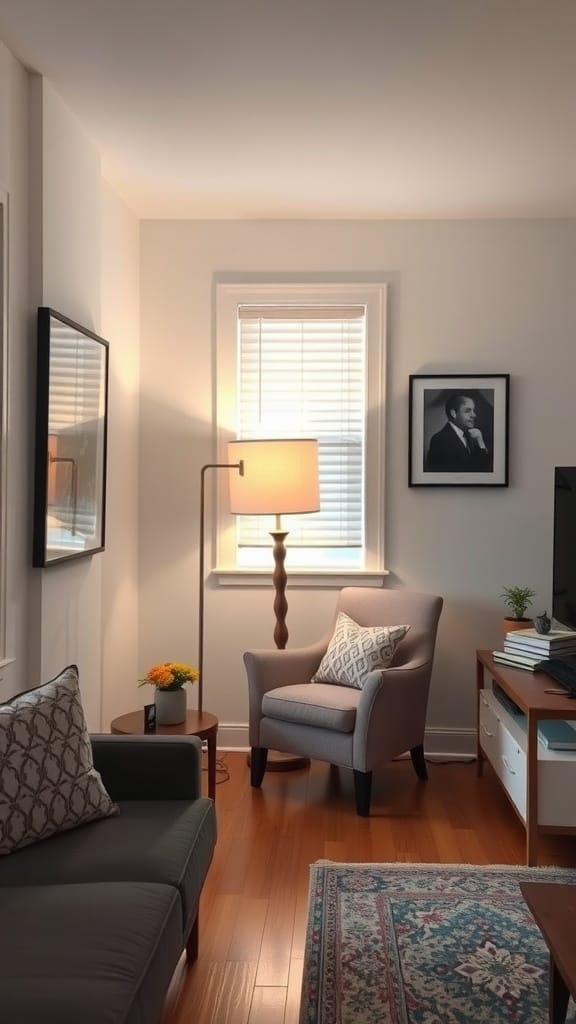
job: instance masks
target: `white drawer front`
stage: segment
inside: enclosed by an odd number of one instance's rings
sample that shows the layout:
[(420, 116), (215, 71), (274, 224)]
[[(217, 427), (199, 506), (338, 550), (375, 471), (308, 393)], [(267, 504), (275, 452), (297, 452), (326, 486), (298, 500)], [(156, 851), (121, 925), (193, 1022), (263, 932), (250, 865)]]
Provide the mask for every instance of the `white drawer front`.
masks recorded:
[(524, 751), (506, 728), (505, 721), (507, 714), (498, 703), (494, 695), (489, 691), (485, 692), (479, 691), (479, 725), (481, 746), (521, 816), (525, 819), (526, 811), (526, 756)]
[(497, 747), (499, 728), (499, 723), (496, 715), (491, 705), (484, 694), (480, 691), (479, 706), (479, 734), (480, 744), (490, 762), (493, 763), (497, 753)]
[(522, 817), (526, 817), (526, 787), (527, 777), (526, 756), (524, 752), (506, 729), (504, 725), (500, 723), (498, 750), (498, 757), (493, 766), (501, 779), (511, 799)]

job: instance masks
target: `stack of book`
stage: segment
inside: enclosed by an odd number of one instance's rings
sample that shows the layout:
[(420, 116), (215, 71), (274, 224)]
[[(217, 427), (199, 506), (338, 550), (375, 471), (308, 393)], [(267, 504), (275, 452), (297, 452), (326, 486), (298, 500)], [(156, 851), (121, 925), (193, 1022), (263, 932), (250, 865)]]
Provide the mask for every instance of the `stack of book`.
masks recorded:
[(560, 720), (543, 720), (539, 722), (538, 731), (539, 742), (549, 749), (554, 750), (576, 750), (576, 723), (570, 721)]
[(492, 651), (494, 661), (523, 669), (533, 670), (543, 660), (554, 658), (561, 658), (566, 655), (576, 654), (576, 631), (564, 630), (552, 630), (546, 634), (540, 634), (533, 628), (507, 632), (504, 640), (503, 651)]

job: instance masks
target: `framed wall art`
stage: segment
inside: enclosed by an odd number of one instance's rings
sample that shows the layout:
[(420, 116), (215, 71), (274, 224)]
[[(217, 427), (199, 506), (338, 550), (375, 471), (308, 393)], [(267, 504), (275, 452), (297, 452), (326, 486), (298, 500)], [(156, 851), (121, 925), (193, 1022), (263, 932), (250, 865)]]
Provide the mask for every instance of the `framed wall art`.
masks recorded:
[(37, 325), (37, 390), (33, 566), (46, 567), (71, 559), (93, 554), (104, 549), (105, 533), (106, 457), (108, 408), (108, 342), (94, 333), (48, 307), (39, 307)]
[(509, 374), (436, 374), (432, 375), (411, 375), (409, 379), (409, 486), (508, 486)]

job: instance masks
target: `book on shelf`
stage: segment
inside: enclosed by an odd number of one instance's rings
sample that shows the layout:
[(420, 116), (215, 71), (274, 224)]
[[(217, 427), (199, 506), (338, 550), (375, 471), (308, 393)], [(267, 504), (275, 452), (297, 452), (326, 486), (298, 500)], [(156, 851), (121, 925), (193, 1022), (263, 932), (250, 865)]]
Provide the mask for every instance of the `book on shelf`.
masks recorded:
[(570, 721), (545, 719), (547, 720), (541, 720), (538, 726), (538, 737), (540, 742), (549, 749), (568, 750), (576, 750), (576, 730)]
[(513, 654), (503, 651), (492, 651), (492, 656), (495, 662), (506, 664), (512, 667), (534, 671), (536, 665), (540, 663), (542, 659), (541, 655), (532, 657), (529, 655), (526, 656)]
[(572, 647), (576, 646), (576, 633), (569, 636), (551, 640), (549, 640), (544, 637), (523, 637), (518, 635), (519, 631), (510, 631), (505, 634), (504, 640), (519, 644), (534, 646), (543, 649), (549, 650), (566, 647)]
[(514, 638), (513, 634), (507, 634), (504, 639), (504, 643), (512, 647), (531, 651), (542, 652), (546, 654), (565, 652), (572, 652), (576, 651), (576, 641), (564, 641), (554, 644), (547, 645), (530, 639), (520, 640)]
[(505, 642), (520, 646), (535, 648), (548, 652), (563, 649), (576, 650), (576, 631), (564, 630), (557, 630), (551, 631), (547, 634), (540, 634), (534, 629), (524, 629), (513, 631), (508, 631), (505, 635)]
[(540, 658), (545, 659), (552, 657), (562, 657), (576, 653), (576, 645), (555, 647), (546, 649), (537, 645), (531, 645), (527, 643), (518, 643), (505, 639), (503, 646), (504, 652), (514, 654)]

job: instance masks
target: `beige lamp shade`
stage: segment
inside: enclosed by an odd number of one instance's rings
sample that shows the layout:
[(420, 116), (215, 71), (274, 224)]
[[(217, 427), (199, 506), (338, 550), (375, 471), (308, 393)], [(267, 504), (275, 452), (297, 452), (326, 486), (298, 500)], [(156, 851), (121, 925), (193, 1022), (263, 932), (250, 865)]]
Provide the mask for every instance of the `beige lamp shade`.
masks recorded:
[(277, 515), (314, 512), (319, 510), (318, 443), (316, 439), (299, 439), (236, 440), (228, 443), (228, 456), (231, 462), (243, 464), (244, 474), (230, 474), (230, 513), (242, 515)]

